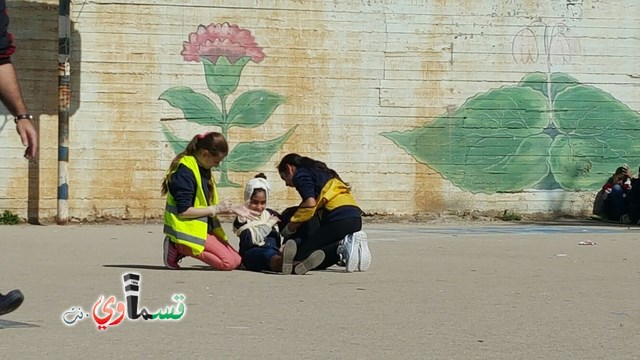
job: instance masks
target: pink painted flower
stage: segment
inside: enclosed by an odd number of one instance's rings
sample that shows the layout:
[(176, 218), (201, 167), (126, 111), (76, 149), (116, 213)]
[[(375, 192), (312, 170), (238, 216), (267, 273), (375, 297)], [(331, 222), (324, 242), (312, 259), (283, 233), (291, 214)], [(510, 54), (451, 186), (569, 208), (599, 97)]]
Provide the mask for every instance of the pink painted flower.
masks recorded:
[(228, 23), (216, 24), (213, 23), (207, 26), (199, 25), (197, 31), (189, 34), (189, 41), (183, 42), (183, 49), (181, 53), (185, 61), (189, 61), (200, 62), (200, 57), (205, 58), (215, 63), (220, 56), (226, 56), (230, 63), (234, 63), (239, 59), (246, 56), (250, 57), (253, 62), (258, 63), (262, 61), (266, 56), (256, 42), (250, 31)]

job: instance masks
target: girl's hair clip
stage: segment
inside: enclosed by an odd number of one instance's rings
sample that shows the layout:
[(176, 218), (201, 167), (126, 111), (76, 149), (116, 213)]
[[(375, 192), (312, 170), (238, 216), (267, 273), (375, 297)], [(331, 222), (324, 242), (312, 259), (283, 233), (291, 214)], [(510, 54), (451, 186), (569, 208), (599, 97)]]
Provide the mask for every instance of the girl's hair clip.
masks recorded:
[(197, 136), (198, 139), (202, 139), (206, 137), (209, 133), (210, 135), (210, 132), (206, 132), (198, 135)]

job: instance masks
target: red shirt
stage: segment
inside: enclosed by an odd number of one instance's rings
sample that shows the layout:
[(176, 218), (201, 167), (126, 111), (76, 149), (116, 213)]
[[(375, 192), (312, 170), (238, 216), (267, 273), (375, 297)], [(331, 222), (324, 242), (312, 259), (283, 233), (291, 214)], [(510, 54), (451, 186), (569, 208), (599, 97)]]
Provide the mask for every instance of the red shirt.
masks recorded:
[(7, 10), (5, 0), (0, 0), (0, 64), (10, 63), (10, 57), (15, 51), (15, 47), (13, 43), (13, 38), (12, 34), (8, 32), (9, 19)]

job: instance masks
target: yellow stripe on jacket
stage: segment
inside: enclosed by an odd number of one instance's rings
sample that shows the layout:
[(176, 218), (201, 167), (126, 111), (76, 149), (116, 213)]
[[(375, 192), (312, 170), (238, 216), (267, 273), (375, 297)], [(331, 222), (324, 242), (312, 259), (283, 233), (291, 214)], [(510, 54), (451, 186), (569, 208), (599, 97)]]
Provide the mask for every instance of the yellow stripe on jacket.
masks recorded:
[(333, 210), (339, 207), (348, 205), (357, 206), (357, 205), (346, 184), (336, 178), (334, 178), (329, 180), (322, 189), (316, 201), (316, 205), (313, 207), (301, 207), (296, 211), (290, 221), (298, 223), (308, 221), (321, 209)]

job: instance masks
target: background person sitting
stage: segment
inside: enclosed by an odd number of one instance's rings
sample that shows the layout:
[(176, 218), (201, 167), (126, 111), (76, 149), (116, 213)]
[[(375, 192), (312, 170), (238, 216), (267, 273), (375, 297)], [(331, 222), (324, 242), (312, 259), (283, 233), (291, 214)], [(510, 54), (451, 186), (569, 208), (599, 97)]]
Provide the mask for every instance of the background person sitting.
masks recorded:
[[(631, 188), (628, 195), (628, 213), (630, 222), (634, 224), (639, 224), (640, 220), (640, 179), (638, 176), (631, 179)], [(638, 173), (640, 177), (640, 167)]]
[(627, 214), (628, 208), (628, 194), (631, 189), (631, 181), (632, 173), (626, 164), (617, 168), (615, 172), (602, 187), (604, 204), (604, 214), (607, 219), (614, 221), (620, 221), (623, 215)]

